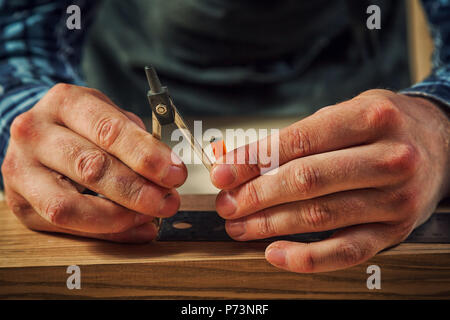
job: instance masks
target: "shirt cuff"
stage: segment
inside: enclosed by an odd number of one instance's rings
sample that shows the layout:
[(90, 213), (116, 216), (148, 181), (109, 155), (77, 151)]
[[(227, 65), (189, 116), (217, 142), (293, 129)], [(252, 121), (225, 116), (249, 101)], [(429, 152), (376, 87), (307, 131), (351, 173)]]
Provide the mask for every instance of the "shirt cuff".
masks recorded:
[(446, 115), (450, 117), (450, 79), (442, 78), (435, 75), (432, 75), (425, 80), (414, 85), (409, 88), (400, 91), (399, 93), (413, 96), (417, 96), (427, 98), (436, 102), (438, 102), (437, 105)]

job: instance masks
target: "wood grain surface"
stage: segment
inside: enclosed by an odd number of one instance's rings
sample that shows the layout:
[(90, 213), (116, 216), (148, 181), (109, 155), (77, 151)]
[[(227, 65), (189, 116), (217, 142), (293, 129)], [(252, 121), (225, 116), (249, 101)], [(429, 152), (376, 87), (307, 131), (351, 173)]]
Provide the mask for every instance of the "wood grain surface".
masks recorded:
[[(63, 235), (35, 232), (28, 230), (17, 220), (4, 203), (0, 201), (0, 299), (27, 298), (55, 298), (59, 299), (84, 298), (184, 298), (203, 299), (224, 298), (255, 299), (278, 298), (365, 299), (408, 298), (450, 299), (450, 244), (402, 244), (380, 253), (366, 263), (346, 270), (316, 274), (295, 274), (279, 270), (267, 263), (264, 258), (264, 250), (268, 243), (208, 242), (155, 242), (143, 245), (127, 245)], [(184, 195), (182, 201), (184, 210), (210, 210), (214, 204), (214, 195)], [(367, 290), (367, 267), (373, 263), (381, 267), (381, 290)], [(70, 290), (65, 286), (68, 275), (66, 271), (69, 265), (78, 265), (81, 269), (81, 290)]]

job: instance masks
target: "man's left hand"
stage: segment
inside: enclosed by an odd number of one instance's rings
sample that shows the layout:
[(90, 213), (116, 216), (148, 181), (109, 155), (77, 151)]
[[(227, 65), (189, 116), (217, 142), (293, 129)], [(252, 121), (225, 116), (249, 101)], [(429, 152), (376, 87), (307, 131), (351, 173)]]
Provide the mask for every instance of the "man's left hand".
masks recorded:
[[(433, 212), (439, 200), (449, 195), (450, 169), (450, 128), (449, 119), (431, 100), (398, 94), (385, 90), (369, 90), (351, 100), (322, 109), (310, 116), (280, 131), (279, 138), (279, 166), (277, 174), (261, 174), (261, 164), (229, 164), (227, 158), (235, 156), (238, 151), (250, 152), (254, 149), (248, 145), (228, 153), (214, 167), (211, 173), (212, 182), (222, 190), (217, 197), (216, 204), (218, 213), (227, 220), (225, 229), (232, 238), (241, 241), (265, 238), (283, 235), (341, 229), (328, 239), (312, 243), (300, 243), (285, 241), (276, 241), (266, 248), (266, 258), (272, 265), (295, 272), (321, 272), (341, 269), (362, 263), (380, 251), (404, 240), (414, 228), (426, 221)], [(257, 155), (248, 153), (245, 159), (257, 159)]]

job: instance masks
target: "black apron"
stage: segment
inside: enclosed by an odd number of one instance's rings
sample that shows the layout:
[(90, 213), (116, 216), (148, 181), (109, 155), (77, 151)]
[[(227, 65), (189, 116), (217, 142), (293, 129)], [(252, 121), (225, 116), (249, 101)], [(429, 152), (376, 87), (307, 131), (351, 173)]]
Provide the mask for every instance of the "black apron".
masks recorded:
[(321, 107), (342, 101), (370, 88), (400, 89), (409, 85), (404, 8), (403, 1), (370, 1), (380, 6), (383, 20), (380, 30), (367, 30), (366, 25), (366, 1), (358, 1), (237, 0), (108, 0), (100, 6), (97, 18), (91, 29), (83, 57), (83, 69), (89, 86), (100, 89), (121, 107), (144, 117), (151, 115), (146, 98), (147, 84), (143, 70), (143, 65), (154, 64), (164, 85), (168, 86), (176, 104), (183, 114), (228, 115), (255, 113), (271, 115), (297, 115), (310, 113)]

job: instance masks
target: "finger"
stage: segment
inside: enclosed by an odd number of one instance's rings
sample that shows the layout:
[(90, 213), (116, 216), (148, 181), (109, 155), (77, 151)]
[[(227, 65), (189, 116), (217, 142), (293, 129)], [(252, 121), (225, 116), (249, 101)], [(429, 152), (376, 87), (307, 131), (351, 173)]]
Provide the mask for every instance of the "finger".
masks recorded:
[(180, 201), (179, 196), (175, 189), (167, 189), (159, 186), (139, 175), (115, 158), (106, 153), (84, 138), (75, 134), (68, 129), (60, 126), (51, 126), (46, 130), (47, 134), (42, 136), (33, 152), (38, 160), (47, 167), (94, 191), (123, 206), (137, 212), (154, 216), (165, 217), (175, 214), (178, 209)]
[(75, 231), (91, 233), (119, 233), (152, 220), (152, 217), (140, 214), (118, 205), (104, 198), (80, 194), (75, 187), (68, 186), (65, 180), (58, 177), (61, 175), (52, 172), (45, 167), (32, 166), (27, 169), (27, 175), (32, 176), (32, 179), (16, 178), (12, 184), (12, 188), (18, 192), (45, 221), (59, 228), (68, 229)]
[(145, 124), (141, 118), (135, 114), (131, 112), (125, 111), (123, 109), (123, 111), (128, 118), (135, 123), (142, 129), (147, 132)]
[(374, 189), (362, 189), (364, 190), (347, 191), (307, 200), (288, 203), (268, 208), (246, 217), (226, 221), (226, 231), (233, 239), (241, 241), (253, 240), (285, 235), (331, 230), (358, 224), (380, 222), (387, 222), (400, 219), (400, 214), (396, 214), (400, 208), (401, 203), (394, 203), (387, 200), (388, 196), (382, 191)]
[(14, 201), (22, 201), (20, 202), (15, 202), (15, 204), (11, 209), (23, 224), (31, 230), (49, 232), (68, 234), (85, 237), (105, 240), (123, 243), (143, 243), (151, 241), (157, 237), (158, 229), (154, 223), (150, 222), (141, 224), (119, 233), (90, 233), (77, 231), (56, 226), (46, 220), (42, 217), (28, 204), (24, 198), (17, 194), (14, 194)]
[(158, 228), (153, 222), (149, 222), (138, 225), (122, 232), (114, 233), (91, 233), (62, 228), (54, 225), (45, 220), (33, 210), (28, 215), (28, 220), (26, 226), (32, 230), (68, 234), (84, 237), (104, 240), (122, 243), (145, 243), (154, 240), (158, 234)]
[(22, 196), (12, 190), (8, 187), (5, 187), (5, 196), (8, 206), (22, 223), (31, 230), (69, 234), (80, 236), (124, 243), (143, 243), (151, 241), (157, 237), (158, 229), (156, 225), (151, 222), (147, 222), (122, 232), (116, 233), (89, 233), (71, 230), (55, 226), (40, 216)]
[(160, 185), (166, 187), (173, 187), (180, 186), (185, 180), (187, 176), (186, 168), (179, 158), (163, 143), (141, 128), (137, 126), (126, 116), (108, 103), (101, 99), (94, 99), (91, 94), (86, 94), (80, 87), (61, 85), (54, 90), (46, 99), (58, 97), (65, 97), (53, 111), (54, 120), (69, 128), (119, 159), (134, 171)]
[[(148, 222), (125, 231), (119, 233), (99, 234), (73, 232), (69, 232), (69, 233), (80, 236), (105, 240), (114, 242), (125, 243), (144, 243), (149, 242), (153, 240), (157, 237), (158, 233), (158, 229), (156, 225), (152, 222)], [(62, 231), (66, 234), (68, 232)]]
[[(214, 185), (221, 189), (231, 189), (267, 171), (267, 169), (276, 167), (296, 158), (350, 147), (377, 140), (380, 135), (396, 128), (399, 121), (399, 113), (388, 97), (375, 99), (371, 96), (363, 95), (348, 101), (332, 106), (324, 108), (312, 115), (281, 130), (278, 138), (267, 137), (256, 142), (228, 152), (223, 158), (218, 160), (211, 171), (211, 178)], [(265, 163), (269, 160), (275, 160), (275, 164)]]
[(96, 89), (90, 88), (85, 88), (88, 90), (95, 96), (109, 104), (114, 108), (125, 115), (132, 121), (145, 131), (146, 129), (145, 125), (144, 123), (140, 117), (133, 113), (120, 108), (107, 96), (100, 91)]
[(350, 227), (335, 233), (331, 238), (317, 242), (309, 243), (300, 243), (285, 241), (278, 241), (273, 243), (266, 248), (266, 257), (267, 261), (277, 267), (294, 272), (304, 273), (327, 272), (347, 268), (364, 262), (372, 257), (380, 251), (401, 241), (406, 237), (405, 229), (398, 226), (377, 223), (373, 224), (367, 224)]
[(217, 197), (216, 204), (217, 211), (222, 217), (235, 219), (278, 204), (300, 200), (309, 199), (332, 193), (349, 190), (380, 187), (403, 181), (412, 176), (417, 166), (417, 156), (413, 148), (407, 145), (394, 145), (378, 143), (319, 154), (293, 160), (281, 167), (276, 174), (260, 176), (232, 190), (221, 191)]
[(9, 184), (5, 186), (4, 190), (5, 194), (5, 200), (7, 205), (14, 214), (24, 225), (28, 226), (33, 224), (34, 220), (32, 217), (33, 215), (37, 215), (29, 203), (19, 194), (11, 189)]

